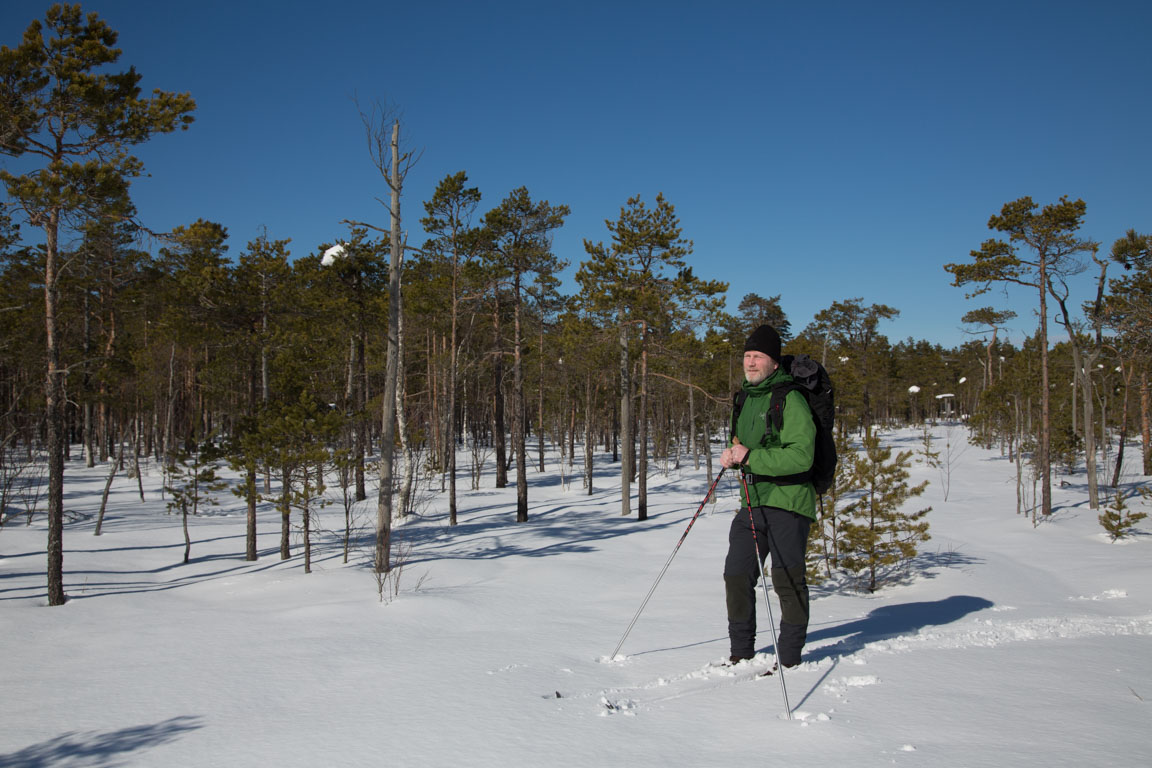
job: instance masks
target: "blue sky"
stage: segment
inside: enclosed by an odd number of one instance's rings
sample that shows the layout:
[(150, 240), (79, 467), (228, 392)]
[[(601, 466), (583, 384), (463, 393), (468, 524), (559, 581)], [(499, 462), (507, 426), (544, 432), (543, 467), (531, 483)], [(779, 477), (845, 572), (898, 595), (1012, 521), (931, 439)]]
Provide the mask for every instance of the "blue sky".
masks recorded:
[[(701, 277), (728, 281), (731, 310), (746, 292), (777, 296), (797, 331), (835, 301), (857, 297), (901, 310), (880, 328), (893, 342), (911, 337), (951, 346), (967, 340), (959, 319), (968, 309), (988, 305), (1017, 311), (1013, 341), (1035, 330), (1034, 297), (1021, 288), (968, 302), (941, 265), (963, 260), (988, 237), (987, 220), (1005, 203), (1027, 194), (1043, 205), (1066, 195), (1088, 203), (1083, 234), (1108, 247), (1130, 228), (1152, 232), (1152, 47), (1152, 3), (1130, 1), (794, 2), (463, 2), (197, 0), (187, 3), (102, 0), (83, 3), (120, 33), (121, 63), (138, 68), (145, 88), (190, 92), (197, 102), (196, 121), (188, 132), (158, 137), (138, 150), (151, 176), (135, 183), (136, 201), (147, 225), (163, 230), (204, 217), (228, 227), (234, 257), (259, 235), (292, 240), (293, 255), (312, 253), (346, 236), (345, 218), (386, 223), (384, 184), (371, 164), (356, 103), (390, 102), (402, 110), (405, 146), (422, 154), (407, 179), (403, 209), (412, 242), (419, 243), (422, 205), (442, 177), (464, 169), (483, 194), (482, 211), (495, 206), (516, 186), (573, 210), (554, 242), (571, 275), (586, 256), (582, 240), (609, 240), (605, 224), (633, 194), (652, 201), (660, 191), (676, 208), (695, 253), (688, 260)], [(7, 0), (0, 4), (0, 43), (11, 45), (49, 3)], [(1076, 295), (1088, 299), (1092, 273), (1076, 283)]]

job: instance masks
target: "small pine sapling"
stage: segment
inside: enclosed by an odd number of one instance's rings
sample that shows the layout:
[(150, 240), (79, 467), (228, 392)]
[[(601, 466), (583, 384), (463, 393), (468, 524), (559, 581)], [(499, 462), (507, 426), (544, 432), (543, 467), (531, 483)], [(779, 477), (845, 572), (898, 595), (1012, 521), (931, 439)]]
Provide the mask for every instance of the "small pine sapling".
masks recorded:
[(190, 548), (191, 544), (188, 522), (189, 515), (197, 515), (201, 507), (218, 505), (214, 494), (226, 488), (226, 483), (218, 477), (217, 473), (222, 455), (214, 445), (208, 442), (189, 451), (182, 450), (175, 452), (167, 469), (167, 481), (164, 488), (171, 494), (171, 499), (167, 504), (169, 511), (178, 511), (181, 515), (185, 546), (183, 563), (187, 564), (190, 560)]
[(925, 423), (922, 427), (921, 440), (922, 438), (921, 460), (926, 463), (928, 467), (937, 468), (941, 467), (940, 454), (939, 450), (933, 450), (933, 437), (930, 424)]
[(343, 563), (348, 563), (351, 538), (352, 516), (352, 510), (356, 502), (356, 498), (354, 484), (356, 480), (357, 470), (362, 464), (358, 452), (352, 448), (347, 447), (332, 451), (331, 461), (335, 469), (341, 493), (340, 498), (344, 513), (343, 558)]
[(893, 457), (891, 448), (882, 448), (878, 436), (869, 433), (864, 439), (864, 451), (854, 457), (855, 475), (863, 492), (862, 496), (848, 505), (846, 512), (850, 519), (842, 524), (840, 530), (840, 564), (861, 578), (869, 592), (875, 592), (888, 575), (897, 571), (916, 556), (918, 544), (929, 539), (928, 524), (924, 519), (931, 507), (914, 512), (903, 512), (902, 507), (908, 499), (922, 494), (928, 485), (927, 481), (913, 487), (908, 486), (908, 467), (913, 455), (913, 451), (904, 451)]
[[(1112, 542), (1132, 535), (1136, 524), (1147, 517), (1147, 512), (1133, 510), (1128, 507), (1126, 499), (1135, 494), (1125, 494), (1122, 489), (1117, 489), (1111, 504), (1105, 507), (1103, 511), (1098, 517), (1099, 522), (1109, 536)], [(1139, 493), (1146, 498), (1152, 495), (1148, 489), (1140, 489)]]

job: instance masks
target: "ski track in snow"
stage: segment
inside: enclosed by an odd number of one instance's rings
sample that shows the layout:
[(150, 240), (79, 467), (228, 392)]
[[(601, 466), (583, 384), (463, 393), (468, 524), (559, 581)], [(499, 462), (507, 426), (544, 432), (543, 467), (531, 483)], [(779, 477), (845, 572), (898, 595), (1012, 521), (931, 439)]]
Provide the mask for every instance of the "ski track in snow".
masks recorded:
[[(924, 629), (916, 633), (855, 644), (849, 639), (809, 647), (805, 652), (818, 658), (785, 671), (788, 678), (822, 672), (826, 678), (838, 664), (866, 665), (871, 656), (935, 650), (959, 650), (971, 648), (993, 648), (1011, 643), (1065, 640), (1101, 636), (1152, 636), (1152, 619), (1152, 615), (1135, 617), (1061, 616), (1009, 621), (980, 618), (954, 629)], [(692, 695), (716, 691), (745, 682), (762, 681), (775, 685), (771, 676), (763, 676), (774, 660), (772, 654), (760, 653), (750, 662), (734, 666), (711, 663), (687, 673), (658, 678), (638, 685), (603, 689), (595, 693), (563, 695), (563, 698), (596, 698), (600, 716), (621, 714), (634, 717), (646, 707)], [(837, 705), (845, 704), (850, 690), (883, 684), (879, 677), (868, 673), (816, 680), (815, 685)], [(829, 721), (835, 709), (814, 714), (794, 709), (793, 718), (807, 724), (811, 721)], [(1101, 596), (1068, 598), (1072, 600), (1117, 599), (1125, 594), (1108, 593)]]

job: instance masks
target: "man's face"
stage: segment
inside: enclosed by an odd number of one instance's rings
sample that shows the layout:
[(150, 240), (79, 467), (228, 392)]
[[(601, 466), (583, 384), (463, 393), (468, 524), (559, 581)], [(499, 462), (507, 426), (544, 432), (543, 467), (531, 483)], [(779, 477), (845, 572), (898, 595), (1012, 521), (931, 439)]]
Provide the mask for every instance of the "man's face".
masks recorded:
[(745, 376), (749, 383), (755, 385), (767, 379), (776, 369), (777, 365), (770, 356), (758, 351), (745, 351), (743, 361), (743, 367)]

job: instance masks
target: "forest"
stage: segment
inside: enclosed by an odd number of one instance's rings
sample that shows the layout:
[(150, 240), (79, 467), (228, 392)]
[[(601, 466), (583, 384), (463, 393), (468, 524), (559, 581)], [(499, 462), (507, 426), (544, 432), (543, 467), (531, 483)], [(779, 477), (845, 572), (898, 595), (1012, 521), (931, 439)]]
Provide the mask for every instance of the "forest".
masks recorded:
[[(620, 465), (620, 514), (647, 518), (647, 477), (684, 461), (708, 465), (725, 435), (746, 335), (763, 322), (779, 329), (788, 354), (807, 354), (822, 363), (835, 383), (836, 423), (845, 456), (880, 428), (952, 420), (965, 424), (969, 441), (1000, 450), (1017, 464), (1019, 514), (1050, 515), (1053, 467), (1084, 473), (1091, 508), (1123, 507), (1120, 472), (1126, 443), (1142, 440), (1145, 475), (1151, 473), (1149, 367), (1152, 357), (1152, 238), (1133, 229), (1104, 244), (1078, 235), (1088, 205), (1080, 199), (996, 201), (987, 242), (974, 244), (969, 259), (940, 265), (940, 279), (971, 295), (973, 309), (961, 318), (973, 340), (954, 349), (918, 339), (891, 340), (883, 328), (901, 310), (860, 297), (832, 297), (809, 325), (793, 328), (781, 297), (741, 291), (734, 313), (724, 309), (732, 286), (693, 275), (691, 242), (670, 199), (632, 197), (603, 231), (584, 234), (585, 260), (571, 266), (553, 252), (552, 239), (570, 213), (566, 204), (538, 199), (522, 186), (492, 205), (463, 171), (445, 177), (428, 200), (407, 199), (403, 180), (414, 158), (405, 148), (401, 122), (387, 108), (362, 111), (389, 216), (380, 222), (347, 221), (347, 238), (297, 249), (270, 233), (238, 247), (221, 224), (195, 217), (169, 232), (154, 232), (135, 214), (130, 181), (145, 171), (130, 150), (155, 136), (189, 128), (196, 108), (191, 94), (140, 91), (138, 72), (116, 69), (115, 31), (78, 6), (58, 5), (27, 29), (20, 44), (0, 48), (0, 176), (6, 191), (0, 218), (0, 526), (47, 515), (49, 604), (61, 605), (67, 465), (80, 461), (139, 478), (141, 461), (164, 466), (179, 511), (192, 514), (225, 465), (238, 474), (249, 512), (248, 558), (255, 559), (255, 509), (270, 502), (282, 513), (282, 557), (289, 557), (292, 526), (303, 526), (335, 477), (346, 501), (378, 492), (375, 569), (390, 569), (392, 524), (413, 511), (415, 482), (433, 477), (456, 524), (456, 483), (517, 487), (516, 521), (526, 522), (532, 512), (532, 476), (551, 449), (570, 461), (582, 450), (583, 487), (591, 494), (594, 454)], [(1014, 312), (984, 304), (985, 293), (1007, 283), (1031, 290), (1036, 330), (1020, 347), (1002, 338)], [(837, 512), (856, 503), (862, 477), (853, 462), (846, 461), (824, 507), (834, 542)], [(1068, 278), (1089, 271), (1094, 294), (1073, 296)], [(574, 266), (578, 292), (563, 294), (559, 273)]]

